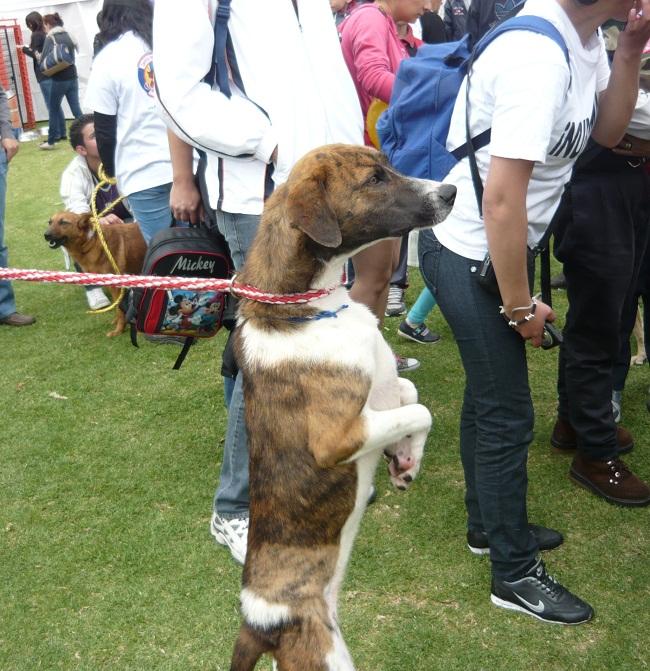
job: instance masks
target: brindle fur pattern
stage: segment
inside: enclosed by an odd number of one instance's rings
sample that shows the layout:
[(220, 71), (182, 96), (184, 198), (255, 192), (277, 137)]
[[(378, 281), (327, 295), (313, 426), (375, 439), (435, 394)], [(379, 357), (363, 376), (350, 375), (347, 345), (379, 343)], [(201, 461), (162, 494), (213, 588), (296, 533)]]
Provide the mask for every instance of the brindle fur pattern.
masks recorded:
[[(270, 652), (281, 671), (354, 671), (339, 629), (336, 611), (337, 596), (377, 462), (384, 447), (410, 454), (413, 439), (421, 452), (430, 423), (430, 413), (418, 404), (414, 387), (404, 396), (396, 374), (394, 357), (378, 331), (376, 319), (366, 307), (352, 302), (342, 286), (333, 295), (306, 305), (267, 305), (242, 299), (235, 343), (243, 381), (250, 454), (250, 516), (247, 555), (243, 574), (242, 609), (244, 618), (232, 657), (231, 671), (252, 671), (261, 655)], [(454, 192), (426, 193), (423, 185), (394, 173), (381, 154), (368, 148), (334, 145), (314, 150), (296, 164), (287, 181), (267, 202), (258, 232), (238, 281), (272, 293), (297, 293), (338, 284), (343, 260), (371, 242), (437, 223), (450, 211)], [(350, 305), (335, 318), (295, 323), (286, 317), (308, 317), (343, 303)], [(387, 432), (368, 423), (381, 418), (383, 409), (391, 409)], [(380, 445), (380, 437), (392, 429), (395, 443)], [(392, 418), (411, 417), (395, 429)]]

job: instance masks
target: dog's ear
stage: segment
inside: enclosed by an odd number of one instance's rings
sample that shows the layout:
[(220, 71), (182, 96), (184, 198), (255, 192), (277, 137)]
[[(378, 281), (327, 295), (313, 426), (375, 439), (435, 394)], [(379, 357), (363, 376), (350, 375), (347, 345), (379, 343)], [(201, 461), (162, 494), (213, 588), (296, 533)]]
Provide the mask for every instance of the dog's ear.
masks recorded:
[(312, 169), (291, 178), (287, 184), (287, 213), (291, 226), (298, 228), (318, 244), (331, 248), (336, 248), (341, 244), (342, 238), (336, 215), (328, 203), (326, 188), (328, 172), (326, 163), (320, 163)]
[(88, 230), (92, 228), (91, 217), (91, 213), (87, 213), (79, 215), (78, 220), (78, 226), (79, 230), (84, 231)]

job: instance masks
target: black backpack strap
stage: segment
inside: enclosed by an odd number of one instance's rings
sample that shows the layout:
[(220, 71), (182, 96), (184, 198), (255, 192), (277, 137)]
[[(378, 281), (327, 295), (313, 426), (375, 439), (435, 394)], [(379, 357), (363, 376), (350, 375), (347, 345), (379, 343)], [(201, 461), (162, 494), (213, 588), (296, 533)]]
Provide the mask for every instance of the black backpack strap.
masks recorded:
[(130, 324), (130, 338), (132, 345), (136, 347), (136, 348), (139, 347), (137, 339), (137, 330), (136, 325), (134, 320)]
[(194, 337), (187, 337), (173, 367), (173, 370), (178, 370), (181, 366), (184, 361), (191, 346), (194, 343), (195, 339)]

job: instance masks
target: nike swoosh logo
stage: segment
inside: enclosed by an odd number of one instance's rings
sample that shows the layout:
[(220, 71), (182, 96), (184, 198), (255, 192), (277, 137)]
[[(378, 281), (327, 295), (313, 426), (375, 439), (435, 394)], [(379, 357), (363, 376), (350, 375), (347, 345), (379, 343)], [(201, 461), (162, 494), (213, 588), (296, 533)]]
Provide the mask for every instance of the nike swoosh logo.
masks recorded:
[(536, 613), (541, 613), (545, 611), (545, 607), (541, 599), (539, 601), (537, 605), (532, 604), (515, 592), (514, 591), (514, 595), (526, 606)]

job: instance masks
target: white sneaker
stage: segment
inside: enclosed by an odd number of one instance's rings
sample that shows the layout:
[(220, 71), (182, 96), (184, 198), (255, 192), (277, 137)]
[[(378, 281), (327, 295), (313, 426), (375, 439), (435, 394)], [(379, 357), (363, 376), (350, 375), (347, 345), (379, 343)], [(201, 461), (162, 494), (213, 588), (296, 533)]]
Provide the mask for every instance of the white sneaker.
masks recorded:
[(210, 527), (210, 531), (217, 543), (228, 547), (234, 560), (243, 565), (246, 557), (248, 530), (249, 521), (248, 517), (236, 518), (223, 518), (213, 512)]
[(39, 149), (44, 150), (53, 150), (56, 148), (54, 144), (50, 144), (46, 141), (39, 145)]
[(100, 288), (97, 287), (86, 291), (86, 297), (88, 305), (91, 310), (97, 310), (109, 306), (111, 302)]

